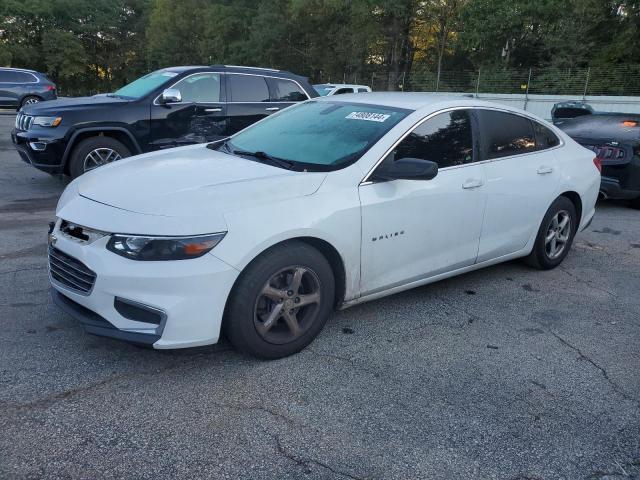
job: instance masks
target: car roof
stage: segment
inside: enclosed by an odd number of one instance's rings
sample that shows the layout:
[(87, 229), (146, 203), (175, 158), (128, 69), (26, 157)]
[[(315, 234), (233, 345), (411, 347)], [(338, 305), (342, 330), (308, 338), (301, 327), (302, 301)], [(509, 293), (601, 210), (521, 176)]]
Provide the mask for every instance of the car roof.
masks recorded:
[(261, 67), (242, 66), (234, 65), (201, 65), (199, 66), (177, 66), (161, 69), (161, 71), (168, 71), (178, 73), (183, 73), (191, 71), (197, 72), (207, 70), (243, 73), (247, 73), (288, 78), (304, 79), (307, 78), (288, 71)]
[(38, 71), (23, 68), (5, 67), (0, 67), (0, 70), (7, 71), (12, 71), (25, 72), (35, 74), (40, 73)]
[(313, 85), (316, 87), (337, 88), (351, 87), (356, 88), (371, 88), (366, 85), (358, 84), (347, 84), (329, 83), (325, 83), (323, 84), (317, 84)]
[(500, 109), (528, 115), (532, 118), (539, 119), (534, 115), (516, 108), (510, 107), (506, 105), (483, 101), (464, 95), (446, 95), (434, 93), (420, 92), (367, 92), (365, 93), (344, 94), (335, 96), (326, 96), (313, 99), (319, 101), (335, 102), (356, 103), (409, 109), (414, 110), (430, 109), (433, 110), (458, 106), (499, 108)]

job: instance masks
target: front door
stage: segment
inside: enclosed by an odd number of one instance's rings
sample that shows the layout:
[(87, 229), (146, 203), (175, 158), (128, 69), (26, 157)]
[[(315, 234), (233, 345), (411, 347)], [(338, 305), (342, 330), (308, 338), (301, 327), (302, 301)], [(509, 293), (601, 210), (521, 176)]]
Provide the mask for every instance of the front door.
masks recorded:
[(228, 136), (228, 121), (226, 105), (224, 101), (224, 76), (219, 73), (205, 72), (189, 75), (178, 82), (170, 88), (180, 91), (181, 101), (172, 103), (164, 104), (156, 99), (151, 106), (151, 119), (150, 150), (154, 150), (190, 144), (214, 141)]
[(468, 110), (453, 110), (433, 116), (418, 126), (398, 144), (384, 161), (389, 162), (402, 158), (420, 158), (437, 162), (440, 170), (435, 178), (427, 181), (415, 180), (376, 181), (375, 174), (359, 188), (362, 214), (361, 294), (365, 295), (471, 265), (476, 261), (486, 199), (485, 177), (483, 165), (474, 163), (476, 157), (472, 129), (472, 118)]

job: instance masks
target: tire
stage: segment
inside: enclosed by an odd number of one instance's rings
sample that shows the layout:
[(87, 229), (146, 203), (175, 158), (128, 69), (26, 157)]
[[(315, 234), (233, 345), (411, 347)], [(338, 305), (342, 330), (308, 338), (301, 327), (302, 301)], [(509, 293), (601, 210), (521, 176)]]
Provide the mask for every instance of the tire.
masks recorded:
[(631, 200), (629, 204), (631, 208), (640, 210), (640, 197), (637, 198), (632, 200)]
[[(335, 293), (335, 281), (332, 269), (326, 258), (316, 249), (302, 242), (290, 241), (269, 249), (252, 262), (242, 273), (236, 283), (228, 301), (223, 324), (224, 333), (238, 351), (263, 359), (277, 359), (297, 353), (311, 343), (323, 328), (333, 308)], [(301, 307), (295, 305), (303, 301), (308, 303)], [(317, 301), (310, 302), (316, 298), (314, 292), (318, 294)], [(291, 327), (295, 322), (297, 330)], [(296, 276), (299, 280), (296, 288)], [(296, 321), (292, 322), (291, 315)]]
[(22, 101), (18, 110), (24, 106), (26, 105), (38, 103), (41, 101), (41, 98), (37, 96), (31, 96), (33, 95), (24, 97)]
[[(525, 262), (531, 266), (543, 270), (548, 270), (557, 267), (564, 259), (567, 255), (570, 249), (578, 227), (578, 222), (576, 210), (574, 204), (566, 197), (560, 196), (552, 203), (544, 217), (538, 231), (533, 249), (529, 256), (525, 258)], [(564, 218), (568, 218), (569, 225), (558, 230), (563, 222)], [(546, 237), (551, 236), (553, 228), (555, 232), (553, 239), (548, 242)], [(559, 252), (560, 245), (563, 238), (562, 248)]]
[(76, 178), (86, 172), (102, 165), (116, 161), (131, 155), (130, 150), (123, 144), (114, 138), (106, 136), (95, 136), (83, 140), (75, 146), (70, 157), (68, 170), (71, 177)]

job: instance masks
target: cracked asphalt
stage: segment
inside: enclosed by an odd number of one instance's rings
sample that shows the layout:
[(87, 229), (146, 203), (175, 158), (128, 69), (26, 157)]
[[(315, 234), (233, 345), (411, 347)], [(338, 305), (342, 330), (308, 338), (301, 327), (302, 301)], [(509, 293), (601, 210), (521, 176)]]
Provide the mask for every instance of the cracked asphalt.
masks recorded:
[(592, 226), (578, 235), (573, 250), (560, 269), (542, 273), (514, 261), (336, 313), (310, 348), (288, 359), (264, 363), (238, 355), (225, 343), (205, 348), (168, 352), (146, 350), (115, 341), (90, 336), (50, 302), (46, 269), (46, 228), (65, 182), (24, 165), (11, 147), (8, 133), (14, 117), (0, 114), (0, 479), (194, 478), (240, 479), (640, 479), (640, 212), (615, 203), (601, 203)]

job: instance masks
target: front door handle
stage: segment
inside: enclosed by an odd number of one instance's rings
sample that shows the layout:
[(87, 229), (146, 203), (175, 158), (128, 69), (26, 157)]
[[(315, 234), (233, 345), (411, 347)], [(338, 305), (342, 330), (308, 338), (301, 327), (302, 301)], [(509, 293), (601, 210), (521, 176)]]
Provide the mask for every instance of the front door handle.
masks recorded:
[(264, 110), (268, 111), (278, 111), (279, 109), (279, 107), (269, 107)]
[(210, 113), (217, 112), (221, 112), (222, 110), (222, 108), (205, 108), (205, 110), (203, 111)]
[(464, 189), (472, 189), (480, 187), (484, 184), (483, 183), (481, 179), (467, 179), (462, 185), (463, 190)]
[(553, 168), (548, 166), (543, 166), (540, 166), (537, 171), (537, 174), (541, 175), (548, 174), (553, 172)]

